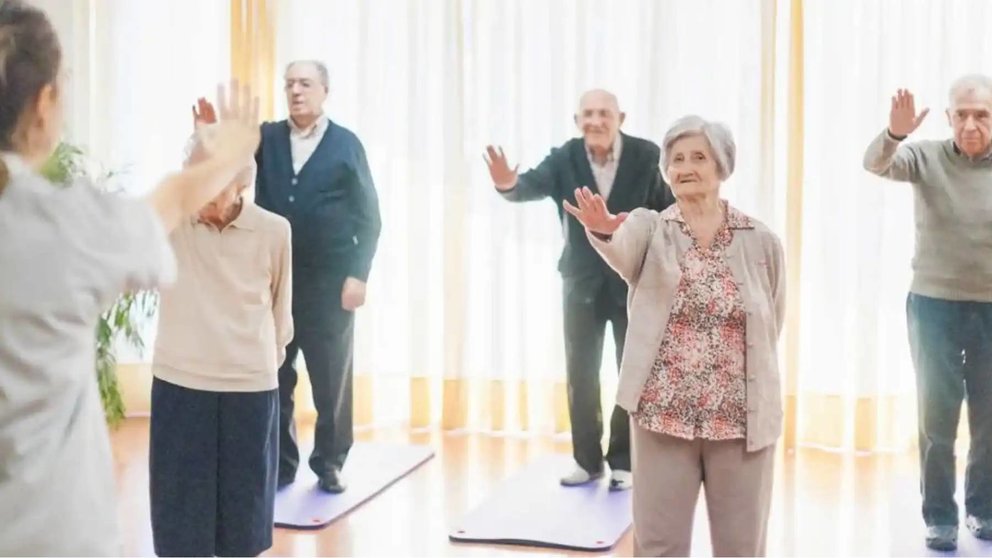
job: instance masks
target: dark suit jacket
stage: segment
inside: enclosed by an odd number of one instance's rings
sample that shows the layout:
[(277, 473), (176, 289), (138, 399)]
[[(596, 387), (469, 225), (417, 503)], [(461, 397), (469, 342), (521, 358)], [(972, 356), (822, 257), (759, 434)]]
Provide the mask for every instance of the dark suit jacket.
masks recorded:
[[(514, 188), (500, 194), (509, 201), (520, 202), (549, 198), (555, 203), (563, 228), (565, 244), (557, 266), (565, 281), (566, 293), (587, 297), (594, 296), (605, 281), (617, 303), (626, 304), (627, 285), (591, 247), (582, 225), (563, 209), (562, 201), (567, 200), (575, 206), (574, 189), (585, 186), (598, 193), (583, 138), (573, 138), (561, 146), (552, 149), (549, 155), (536, 167), (520, 175)], [(674, 197), (662, 178), (660, 170), (660, 147), (647, 140), (622, 134), (622, 149), (615, 180), (607, 200), (607, 208), (614, 214), (643, 207), (660, 211), (674, 202)]]
[(289, 123), (282, 121), (262, 124), (260, 148), (257, 153), (256, 203), (264, 208), (287, 218), (291, 224), (294, 276), (294, 282), (330, 275), (337, 278), (353, 277), (366, 282), (377, 247), (381, 226), (378, 198), (368, 166), (364, 149), (358, 138), (349, 130), (331, 122), (315, 151), (297, 175), (294, 171), (291, 151)]

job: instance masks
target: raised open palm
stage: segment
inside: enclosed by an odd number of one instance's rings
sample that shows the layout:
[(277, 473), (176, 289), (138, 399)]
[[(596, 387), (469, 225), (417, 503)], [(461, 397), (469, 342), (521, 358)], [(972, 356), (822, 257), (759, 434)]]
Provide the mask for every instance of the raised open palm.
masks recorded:
[(516, 184), (518, 173), (517, 174), (518, 165), (511, 169), (504, 154), (502, 149), (489, 145), (486, 149), (486, 155), (484, 155), (484, 159), (488, 167), (494, 185), (501, 189), (510, 189)]
[[(249, 86), (240, 87), (237, 81), (232, 81), (228, 88), (222, 84), (218, 86), (218, 108), (219, 118), (213, 115), (217, 122), (209, 126), (204, 122), (200, 122), (197, 132), (201, 144), (208, 154), (221, 158), (246, 159), (254, 155), (260, 140), (259, 117), (259, 98), (253, 95)], [(214, 112), (211, 106), (210, 113)]]
[(587, 187), (575, 189), (575, 195), (577, 207), (568, 202), (568, 200), (563, 200), (563, 206), (566, 211), (575, 217), (589, 231), (605, 235), (612, 235), (620, 226), (628, 216), (626, 212), (614, 215), (609, 212), (603, 199), (599, 194), (595, 194)]
[(890, 114), (889, 130), (892, 135), (902, 137), (908, 136), (917, 129), (925, 117), (928, 113), (929, 109), (925, 108), (918, 114), (916, 113), (915, 102), (912, 93), (904, 89), (899, 89), (896, 94), (892, 99)]

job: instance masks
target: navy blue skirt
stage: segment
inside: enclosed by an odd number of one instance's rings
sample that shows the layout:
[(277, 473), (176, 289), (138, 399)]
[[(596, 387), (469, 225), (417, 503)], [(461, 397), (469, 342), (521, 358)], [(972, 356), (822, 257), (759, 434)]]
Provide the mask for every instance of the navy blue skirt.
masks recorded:
[(189, 389), (155, 378), (153, 382), (149, 465), (151, 516), (155, 552), (159, 556), (256, 556), (272, 546), (274, 498), (277, 479), (279, 390), (260, 392), (214, 392)]

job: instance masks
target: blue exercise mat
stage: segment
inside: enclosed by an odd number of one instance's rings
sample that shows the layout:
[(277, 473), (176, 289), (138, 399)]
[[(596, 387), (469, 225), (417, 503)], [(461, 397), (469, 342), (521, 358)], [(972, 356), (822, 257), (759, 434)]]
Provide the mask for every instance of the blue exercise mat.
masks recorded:
[[(433, 457), (434, 453), (430, 447), (421, 445), (382, 444), (374, 443), (356, 443), (352, 449), (342, 472), (347, 489), (341, 494), (328, 494), (316, 488), (317, 478), (304, 461), (301, 465), (294, 483), (278, 491), (275, 498), (275, 526), (299, 529), (316, 529), (327, 525), (373, 497)], [(301, 448), (301, 455), (309, 455), (309, 449)]]
[(570, 456), (560, 455), (544, 458), (532, 463), (502, 483), (489, 499), (476, 508), (455, 525), (449, 535), (450, 540), (458, 542), (489, 543), (535, 546), (584, 551), (610, 550), (629, 529), (632, 523), (631, 494), (630, 490), (613, 492), (608, 489), (608, 475), (591, 484), (578, 487), (565, 487), (559, 484), (559, 477), (575, 465)]

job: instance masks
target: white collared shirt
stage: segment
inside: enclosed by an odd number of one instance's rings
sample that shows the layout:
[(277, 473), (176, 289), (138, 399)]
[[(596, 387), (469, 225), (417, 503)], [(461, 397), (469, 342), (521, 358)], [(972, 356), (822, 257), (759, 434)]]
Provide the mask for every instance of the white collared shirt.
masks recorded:
[(291, 153), (293, 162), (294, 174), (299, 174), (302, 168), (313, 154), (323, 138), (329, 127), (330, 121), (325, 115), (321, 114), (314, 123), (305, 128), (301, 128), (290, 118), (288, 119), (290, 130)]
[(592, 152), (587, 148), (587, 155), (596, 185), (603, 199), (607, 200), (611, 192), (616, 176), (622, 149), (622, 136), (618, 133), (616, 138), (604, 164), (600, 165), (595, 162)]

